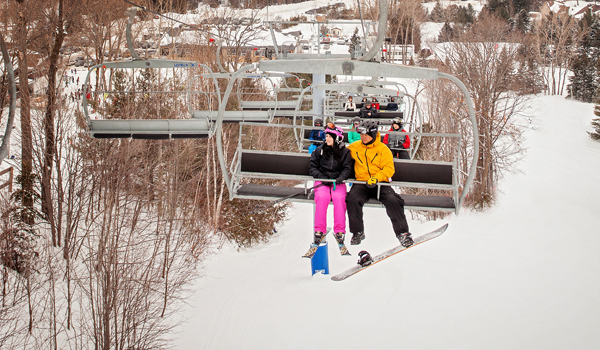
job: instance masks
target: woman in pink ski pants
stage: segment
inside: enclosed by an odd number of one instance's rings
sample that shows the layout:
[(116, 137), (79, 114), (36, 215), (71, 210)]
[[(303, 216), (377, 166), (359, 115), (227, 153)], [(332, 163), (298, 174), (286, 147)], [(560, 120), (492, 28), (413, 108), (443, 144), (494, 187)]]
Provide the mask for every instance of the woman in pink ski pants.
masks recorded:
[(334, 226), (335, 238), (339, 243), (343, 243), (346, 229), (346, 186), (344, 182), (349, 176), (354, 165), (354, 161), (343, 142), (343, 131), (332, 123), (328, 123), (325, 132), (326, 138), (324, 144), (320, 146), (312, 153), (309, 169), (309, 173), (316, 179), (328, 179), (333, 181), (327, 182), (315, 181), (316, 188), (314, 189), (315, 201), (314, 243), (319, 244), (327, 229), (327, 210), (330, 202), (333, 201), (334, 211)]

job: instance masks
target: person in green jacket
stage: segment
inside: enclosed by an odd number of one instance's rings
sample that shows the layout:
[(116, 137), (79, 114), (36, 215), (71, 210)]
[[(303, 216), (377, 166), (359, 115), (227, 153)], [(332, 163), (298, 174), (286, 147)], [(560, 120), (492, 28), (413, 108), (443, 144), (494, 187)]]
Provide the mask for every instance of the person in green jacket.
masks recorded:
[(348, 143), (350, 144), (356, 141), (361, 140), (360, 134), (356, 131), (356, 128), (361, 125), (360, 124), (361, 122), (359, 117), (355, 117), (352, 121), (352, 126), (348, 134)]

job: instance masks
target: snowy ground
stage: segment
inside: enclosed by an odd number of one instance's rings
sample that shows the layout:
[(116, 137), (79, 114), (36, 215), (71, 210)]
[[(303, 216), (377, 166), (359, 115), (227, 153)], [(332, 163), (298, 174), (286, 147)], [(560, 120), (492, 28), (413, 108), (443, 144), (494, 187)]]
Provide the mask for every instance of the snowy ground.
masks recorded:
[[(591, 140), (585, 133), (593, 116), (592, 105), (569, 101), (559, 96), (539, 96), (533, 102), (536, 129), (527, 132), (527, 152), (519, 167), (522, 173), (510, 174), (500, 184), (501, 193), (494, 208), (482, 213), (465, 212), (442, 221), (423, 223), (411, 221), (411, 229), (416, 235), (450, 222), (449, 230), (440, 237), (385, 261), (342, 282), (333, 282), (327, 274), (311, 276), (309, 260), (299, 258), (307, 248), (312, 229), (312, 205), (295, 205), (290, 212), (290, 218), (271, 242), (240, 253), (228, 244), (207, 263), (205, 276), (197, 282), (195, 296), (186, 312), (189, 321), (181, 329), (177, 349), (306, 349), (311, 348), (358, 349), (599, 349), (600, 341), (596, 334), (600, 318), (600, 237), (594, 217), (600, 211), (598, 174), (600, 170), (600, 143)], [(384, 210), (366, 209), (367, 239), (358, 247), (350, 246), (353, 257), (340, 257), (335, 246), (329, 248), (331, 274), (336, 274), (355, 264), (357, 250), (364, 249), (377, 253), (397, 244)]]

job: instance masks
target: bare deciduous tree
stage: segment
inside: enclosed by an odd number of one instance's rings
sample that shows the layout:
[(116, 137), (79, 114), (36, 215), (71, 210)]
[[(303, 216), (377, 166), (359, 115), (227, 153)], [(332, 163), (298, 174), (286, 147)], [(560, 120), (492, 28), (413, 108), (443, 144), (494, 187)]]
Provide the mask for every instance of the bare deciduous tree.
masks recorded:
[[(497, 182), (505, 171), (511, 170), (521, 151), (521, 132), (514, 119), (520, 116), (527, 107), (527, 99), (525, 95), (519, 94), (521, 81), (518, 75), (518, 62), (520, 35), (509, 32), (504, 22), (493, 17), (484, 17), (454, 41), (445, 46), (441, 54), (444, 64), (440, 69), (445, 70), (462, 80), (471, 94), (474, 104), (479, 132), (479, 142), (480, 150), (474, 184), (468, 200), (477, 208), (487, 208), (493, 201)], [(462, 100), (448, 100), (446, 96), (460, 96), (460, 92), (454, 87), (446, 87), (433, 82), (426, 96), (435, 102), (428, 102), (430, 127), (435, 130), (456, 131), (472, 140), (472, 134), (465, 105)], [(464, 144), (461, 153), (463, 167), (462, 172), (463, 176), (468, 173), (471, 150), (470, 145)], [(444, 97), (445, 101), (436, 101)]]
[(564, 88), (572, 59), (575, 51), (578, 38), (577, 22), (574, 18), (565, 13), (556, 14), (552, 13), (541, 20), (543, 21), (534, 25), (532, 30), (534, 39), (533, 44), (535, 48), (536, 59), (539, 65), (544, 67), (543, 76), (546, 86), (546, 93), (552, 95), (559, 94), (563, 94)]

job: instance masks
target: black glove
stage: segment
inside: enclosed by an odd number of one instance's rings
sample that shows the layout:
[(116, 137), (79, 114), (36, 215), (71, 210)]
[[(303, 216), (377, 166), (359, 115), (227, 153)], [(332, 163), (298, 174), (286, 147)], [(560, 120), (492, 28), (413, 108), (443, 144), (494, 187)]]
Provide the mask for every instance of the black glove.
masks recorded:
[(338, 185), (342, 184), (343, 182), (344, 184), (344, 179), (340, 177), (339, 177), (335, 179), (335, 183)]

